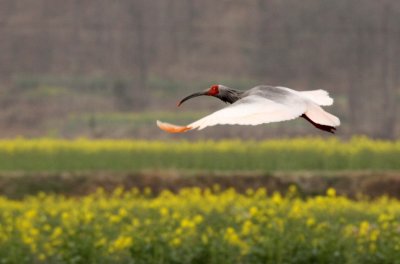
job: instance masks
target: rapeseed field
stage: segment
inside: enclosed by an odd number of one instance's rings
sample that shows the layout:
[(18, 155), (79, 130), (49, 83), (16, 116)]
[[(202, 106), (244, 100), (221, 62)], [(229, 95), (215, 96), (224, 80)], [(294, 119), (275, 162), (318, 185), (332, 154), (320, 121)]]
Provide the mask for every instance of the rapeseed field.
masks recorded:
[(125, 191), (120, 187), (110, 195), (100, 189), (88, 196), (71, 198), (57, 195), (41, 194), (20, 200), (0, 199), (0, 263), (7, 263), (364, 263), (400, 263), (400, 201), (384, 197), (372, 201), (366, 198), (355, 200), (337, 196), (334, 189), (328, 189), (326, 195), (300, 199), (295, 187), (291, 187), (285, 197), (279, 193), (268, 194), (266, 189), (248, 190), (243, 195), (231, 189), (221, 191), (217, 185), (212, 188), (203, 190), (196, 188), (182, 189), (179, 193), (163, 192), (157, 196), (152, 195), (150, 190), (140, 191), (136, 189)]
[(91, 171), (95, 170), (118, 171), (159, 170), (165, 169), (238, 171), (245, 170), (271, 171), (278, 170), (288, 171), (299, 170), (400, 170), (400, 141), (386, 141), (374, 140), (363, 137), (356, 137), (346, 141), (335, 138), (324, 139), (320, 138), (305, 138), (256, 141), (227, 140), (217, 141), (198, 141), (192, 142), (180, 140), (176, 141), (116, 140), (102, 139), (98, 140), (80, 139), (71, 140), (55, 139), (6, 139), (0, 140), (0, 171)]

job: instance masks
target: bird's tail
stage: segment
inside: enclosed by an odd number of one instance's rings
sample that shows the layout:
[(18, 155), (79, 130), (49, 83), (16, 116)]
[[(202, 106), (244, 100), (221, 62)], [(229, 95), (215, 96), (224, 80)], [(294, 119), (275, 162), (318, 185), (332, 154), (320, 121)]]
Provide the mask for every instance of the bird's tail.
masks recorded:
[(302, 91), (298, 93), (302, 94), (300, 95), (310, 100), (316, 104), (325, 106), (334, 104), (333, 103), (333, 100), (329, 95), (327, 91), (319, 89), (320, 90)]
[[(331, 130), (334, 130), (334, 128), (340, 125), (340, 119), (335, 116), (327, 112), (318, 105), (314, 104), (309, 104), (307, 108), (307, 111), (305, 112), (303, 117), (309, 121), (316, 127), (320, 129), (325, 130), (324, 127), (331, 128)], [(331, 132), (333, 131), (329, 131), (327, 132)]]

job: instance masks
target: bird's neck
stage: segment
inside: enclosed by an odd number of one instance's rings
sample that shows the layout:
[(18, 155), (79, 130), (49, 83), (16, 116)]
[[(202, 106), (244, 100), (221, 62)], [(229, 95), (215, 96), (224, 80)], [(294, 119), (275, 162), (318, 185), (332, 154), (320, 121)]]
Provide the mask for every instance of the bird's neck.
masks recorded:
[(227, 103), (229, 103), (231, 104), (235, 102), (240, 99), (243, 93), (243, 91), (236, 90), (232, 89), (228, 89), (230, 90), (226, 90), (223, 94), (219, 94), (215, 97), (217, 97), (221, 100)]

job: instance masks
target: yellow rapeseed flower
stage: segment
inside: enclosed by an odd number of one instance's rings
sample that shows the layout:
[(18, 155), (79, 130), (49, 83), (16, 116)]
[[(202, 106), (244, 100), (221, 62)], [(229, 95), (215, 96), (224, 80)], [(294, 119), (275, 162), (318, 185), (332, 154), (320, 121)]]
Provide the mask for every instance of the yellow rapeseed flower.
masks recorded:
[(32, 210), (28, 210), (25, 214), (25, 216), (27, 219), (31, 219), (31, 220), (37, 217), (37, 211), (34, 209), (30, 209)]
[(359, 230), (359, 235), (362, 237), (367, 235), (369, 231), (370, 227), (370, 225), (368, 221), (363, 221), (360, 223)]
[[(197, 189), (186, 188), (180, 193), (164, 193), (164, 197), (158, 196), (145, 197), (141, 195), (133, 196), (130, 191), (115, 196), (105, 193), (76, 198), (44, 194), (39, 196), (16, 200), (0, 197), (0, 239), (2, 258), (9, 258), (9, 252), (14, 252), (12, 256), (15, 262), (24, 262), (24, 258), (38, 262), (52, 262), (71, 256), (84, 256), (94, 261), (130, 262), (130, 252), (140, 257), (150, 247), (167, 254), (158, 256), (167, 262), (169, 256), (178, 256), (193, 249), (194, 254), (212, 249), (217, 244), (221, 251), (228, 252), (234, 261), (245, 262), (250, 259), (242, 256), (261, 250), (289, 250), (293, 245), (288, 243), (309, 243), (315, 250), (325, 250), (325, 246), (331, 246), (330, 240), (344, 240), (347, 246), (341, 249), (345, 255), (354, 254), (354, 259), (376, 257), (377, 252), (393, 263), (395, 254), (400, 248), (400, 241), (397, 235), (399, 227), (400, 205), (398, 200), (390, 198), (352, 200), (345, 197), (330, 194), (304, 199), (280, 195), (266, 196), (264, 191), (260, 192), (256, 191), (250, 196), (231, 189), (217, 193)], [(289, 241), (282, 244), (276, 243), (279, 239)], [(47, 258), (41, 261), (41, 254)], [(305, 251), (298, 253), (305, 254), (311, 253)], [(14, 253), (23, 251), (23, 255)]]
[(272, 201), (276, 204), (278, 205), (282, 204), (283, 200), (283, 199), (280, 193), (276, 192), (274, 192), (272, 197)]
[(195, 222), (193, 221), (188, 220), (190, 219), (185, 218), (183, 220), (182, 218), (180, 225), (182, 228), (186, 228), (190, 229), (195, 227)]
[(328, 188), (326, 192), (326, 193), (328, 197), (333, 197), (331, 198), (336, 197), (336, 190), (333, 188)]
[(225, 232), (224, 237), (224, 238), (229, 244), (234, 245), (239, 245), (241, 241), (238, 234), (236, 232), (234, 228), (230, 227), (228, 227)]
[(124, 208), (120, 208), (118, 211), (119, 216), (123, 218), (124, 217), (128, 215), (128, 213), (126, 209)]
[(379, 237), (380, 232), (379, 231), (378, 229), (375, 229), (371, 231), (370, 234), (370, 241), (375, 242), (376, 242)]
[(180, 238), (176, 237), (174, 238), (170, 241), (170, 245), (176, 247), (180, 246), (182, 244), (182, 240)]
[(107, 243), (107, 239), (104, 237), (100, 239), (95, 243), (95, 247), (102, 247), (106, 245)]
[(258, 207), (252, 206), (249, 211), (250, 216), (253, 217), (254, 217), (258, 214), (259, 210), (256, 208)]
[(309, 227), (314, 226), (316, 222), (314, 218), (313, 217), (309, 217), (307, 220), (306, 225)]
[(169, 213), (169, 212), (168, 208), (164, 207), (163, 206), (160, 210), (160, 215), (163, 217), (167, 217)]
[(54, 228), (54, 229), (51, 235), (51, 239), (56, 239), (62, 235), (63, 233), (63, 231), (61, 227), (58, 227)]
[(197, 215), (193, 218), (193, 222), (197, 225), (203, 222), (204, 220), (204, 219), (202, 215)]
[(253, 228), (254, 224), (249, 220), (247, 220), (243, 223), (242, 227), (241, 232), (242, 235), (246, 236), (252, 233)]
[(202, 234), (201, 236), (201, 240), (203, 244), (208, 244), (209, 240), (208, 236), (206, 235), (208, 234)]
[(46, 255), (44, 253), (40, 253), (42, 254), (39, 254), (38, 258), (41, 262), (42, 261), (46, 260)]
[(239, 247), (241, 251), (242, 256), (243, 255), (247, 254), (249, 250), (249, 246), (242, 240), (241, 239), (233, 227), (228, 227), (225, 231), (224, 236), (224, 240), (227, 241), (228, 244)]
[(114, 214), (116, 215), (110, 215), (108, 219), (110, 223), (114, 223), (112, 224), (119, 223), (122, 219), (122, 217), (118, 214)]
[(133, 241), (132, 237), (124, 236), (125, 235), (120, 235), (118, 238), (113, 241), (110, 245), (109, 252), (113, 252), (120, 251), (124, 250), (128, 248), (133, 245)]
[(88, 211), (87, 210), (84, 214), (84, 222), (88, 224), (89, 223), (94, 219), (94, 216), (92, 212)]

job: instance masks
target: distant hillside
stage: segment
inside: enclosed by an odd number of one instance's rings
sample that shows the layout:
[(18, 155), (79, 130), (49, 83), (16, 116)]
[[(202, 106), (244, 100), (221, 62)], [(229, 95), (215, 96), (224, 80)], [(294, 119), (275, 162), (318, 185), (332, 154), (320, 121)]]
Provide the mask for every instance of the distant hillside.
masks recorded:
[[(155, 0), (83, 1), (39, 0), (35, 1), (1, 0), (0, 5), (0, 106), (2, 110), (0, 114), (1, 136), (18, 134), (33, 135), (58, 128), (53, 126), (47, 127), (49, 119), (62, 119), (72, 114), (87, 114), (100, 112), (149, 111), (165, 111), (180, 96), (215, 83), (223, 83), (244, 89), (258, 83), (283, 85), (302, 90), (322, 88), (331, 92), (339, 101), (334, 110), (342, 115), (346, 133), (368, 134), (375, 137), (394, 138), (399, 135), (399, 109), (396, 103), (400, 98), (400, 31), (398, 25), (400, 2), (393, 0), (340, 1), (312, 0), (308, 1), (238, 0), (227, 1)], [(198, 106), (214, 109), (217, 104), (200, 102)]]

